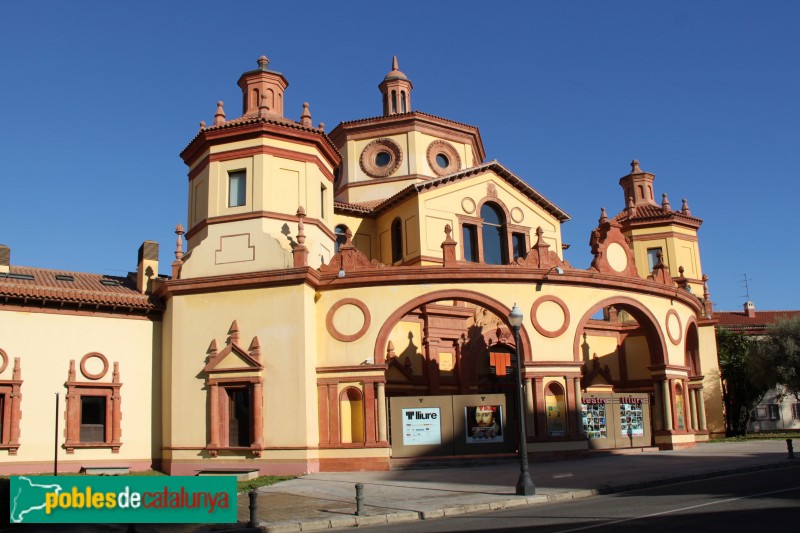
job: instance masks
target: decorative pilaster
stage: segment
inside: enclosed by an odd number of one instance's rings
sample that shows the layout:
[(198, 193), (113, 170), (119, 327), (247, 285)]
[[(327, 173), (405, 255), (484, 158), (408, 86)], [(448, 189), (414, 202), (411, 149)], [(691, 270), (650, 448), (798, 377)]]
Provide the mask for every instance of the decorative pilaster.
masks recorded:
[(368, 445), (374, 445), (376, 442), (376, 433), (377, 419), (375, 405), (375, 384), (370, 382), (364, 382), (363, 386), (364, 401), (365, 443)]
[(9, 455), (16, 455), (20, 442), (21, 397), (21, 385), (22, 381), (21, 377), (20, 358), (15, 356), (12, 377), (10, 403), (11, 414), (10, 417), (10, 426), (8, 443), (9, 449)]
[[(220, 445), (220, 428), (219, 405), (219, 386), (215, 383), (211, 383), (209, 386), (209, 407), (210, 411), (209, 416), (209, 448), (218, 448)], [(211, 455), (216, 457), (216, 450), (212, 450)]]
[(256, 457), (260, 457), (263, 446), (264, 423), (263, 402), (263, 385), (261, 381), (258, 381), (253, 384), (252, 392), (253, 396), (253, 440), (251, 444), (251, 448)]
[(121, 442), (121, 404), (119, 363), (115, 361), (113, 365), (112, 382), (112, 426), (111, 437), (112, 453), (118, 453)]

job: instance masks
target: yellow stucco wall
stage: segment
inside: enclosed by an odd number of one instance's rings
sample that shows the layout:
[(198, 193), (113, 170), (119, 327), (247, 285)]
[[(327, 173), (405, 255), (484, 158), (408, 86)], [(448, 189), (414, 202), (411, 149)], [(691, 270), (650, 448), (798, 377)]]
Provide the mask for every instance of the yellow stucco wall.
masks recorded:
[[(42, 463), (42, 471), (52, 470), (55, 414), (55, 394), (60, 393), (59, 424), (59, 442), (64, 443), (66, 388), (70, 360), (75, 360), (77, 381), (89, 383), (111, 383), (113, 363), (118, 361), (121, 384), (121, 447), (115, 455), (109, 448), (89, 449), (75, 449), (74, 454), (67, 454), (63, 448), (58, 447), (59, 463), (79, 463), (89, 461), (128, 461), (149, 464), (151, 458), (159, 456), (161, 433), (159, 405), (161, 400), (160, 381), (160, 347), (161, 323), (148, 320), (2, 310), (0, 314), (0, 345), (11, 361), (0, 379), (11, 379), (14, 358), (20, 358), (22, 380), (21, 395), (20, 447), (16, 456), (9, 456), (7, 451), (0, 450), (0, 463)], [(96, 382), (81, 375), (80, 362), (83, 356), (92, 352), (102, 353), (109, 361), (107, 375)], [(86, 368), (90, 372), (101, 369), (96, 360), (89, 360), (95, 368)]]
[(240, 347), (247, 351), (254, 336), (259, 336), (265, 380), (263, 408), (264, 415), (264, 446), (314, 446), (318, 445), (317, 415), (316, 366), (317, 342), (316, 338), (317, 320), (314, 304), (314, 292), (306, 286), (295, 286), (179, 296), (170, 299), (168, 309), (172, 331), (170, 338), (165, 337), (164, 355), (165, 375), (171, 374), (171, 398), (164, 403), (164, 417), (172, 423), (165, 429), (169, 446), (205, 447), (208, 434), (204, 364), (209, 345), (214, 338), (220, 351), (225, 347), (230, 326), (235, 319), (240, 329)]

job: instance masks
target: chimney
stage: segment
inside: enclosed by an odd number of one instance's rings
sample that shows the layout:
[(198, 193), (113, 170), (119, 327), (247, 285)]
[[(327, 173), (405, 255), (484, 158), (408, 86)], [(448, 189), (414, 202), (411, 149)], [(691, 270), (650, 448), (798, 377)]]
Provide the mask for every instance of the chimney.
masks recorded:
[(756, 314), (754, 304), (752, 301), (747, 301), (744, 305), (744, 311), (745, 315), (749, 318), (754, 318)]
[(140, 293), (145, 294), (150, 292), (152, 287), (152, 279), (158, 276), (158, 264), (159, 246), (157, 242), (151, 241), (144, 241), (138, 251), (137, 275), (136, 280), (137, 289)]
[(0, 245), (0, 273), (9, 273), (10, 269), (10, 247), (4, 245)]

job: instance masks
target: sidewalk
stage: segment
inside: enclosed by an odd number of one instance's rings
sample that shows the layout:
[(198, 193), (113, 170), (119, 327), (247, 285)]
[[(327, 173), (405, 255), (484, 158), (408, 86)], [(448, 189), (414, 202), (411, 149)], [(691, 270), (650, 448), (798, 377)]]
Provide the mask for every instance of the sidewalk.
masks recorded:
[[(520, 470), (516, 461), (488, 466), (379, 472), (322, 473), (309, 475), (258, 489), (258, 525), (269, 533), (295, 532), (409, 521), (500, 509), (517, 506), (588, 497), (599, 494), (617, 492), (650, 486), (763, 468), (777, 468), (800, 464), (800, 459), (788, 460), (785, 440), (707, 443), (688, 450), (646, 452), (628, 455), (601, 455), (576, 460), (530, 463), (531, 475), (536, 486), (536, 495), (527, 498), (515, 495), (515, 485)], [(355, 517), (355, 482), (364, 484), (364, 516)], [(239, 497), (239, 520), (246, 522), (249, 516), (247, 494)]]

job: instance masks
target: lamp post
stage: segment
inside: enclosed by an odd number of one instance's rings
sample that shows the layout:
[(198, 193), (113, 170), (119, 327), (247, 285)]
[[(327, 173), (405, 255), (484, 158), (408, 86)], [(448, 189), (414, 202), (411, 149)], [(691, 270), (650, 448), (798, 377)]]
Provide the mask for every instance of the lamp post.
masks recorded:
[(528, 466), (527, 441), (523, 395), (524, 395), (524, 390), (521, 370), (522, 362), (520, 350), (520, 341), (519, 332), (523, 319), (523, 315), (515, 303), (508, 317), (509, 323), (514, 331), (515, 340), (517, 389), (518, 407), (518, 419), (520, 470), (520, 474), (516, 486), (516, 494), (528, 496), (535, 494), (535, 486), (530, 476)]

